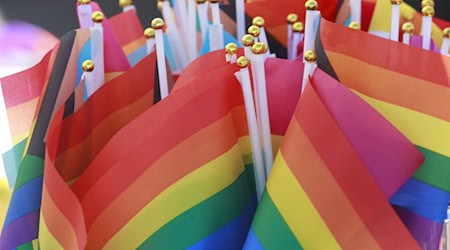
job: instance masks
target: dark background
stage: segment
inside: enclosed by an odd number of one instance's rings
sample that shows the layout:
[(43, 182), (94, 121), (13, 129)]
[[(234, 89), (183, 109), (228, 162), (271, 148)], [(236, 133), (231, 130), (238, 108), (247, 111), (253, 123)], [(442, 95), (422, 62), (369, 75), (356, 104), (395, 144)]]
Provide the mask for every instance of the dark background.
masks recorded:
[[(60, 37), (70, 30), (78, 28), (78, 22), (76, 12), (76, 0), (0, 0), (0, 9), (4, 16), (8, 20), (23, 20), (34, 24), (43, 27), (57, 36)], [(149, 26), (151, 20), (157, 16), (161, 16), (156, 7), (156, 0), (134, 0), (139, 16), (144, 27)], [(109, 17), (122, 11), (118, 4), (118, 0), (96, 0), (103, 10), (105, 15)]]
[[(0, 0), (0, 8), (7, 19), (24, 20), (42, 27), (48, 30), (59, 37), (68, 31), (77, 28), (78, 24), (76, 14), (76, 0)], [(149, 22), (155, 17), (160, 15), (156, 8), (156, 0), (134, 0), (139, 15), (144, 27), (149, 26)], [(435, 0), (436, 16), (450, 21), (450, 0)], [(118, 0), (96, 0), (100, 5), (107, 16), (111, 16), (121, 11), (118, 5)], [(420, 11), (420, 0), (406, 0), (407, 4), (408, 3)]]

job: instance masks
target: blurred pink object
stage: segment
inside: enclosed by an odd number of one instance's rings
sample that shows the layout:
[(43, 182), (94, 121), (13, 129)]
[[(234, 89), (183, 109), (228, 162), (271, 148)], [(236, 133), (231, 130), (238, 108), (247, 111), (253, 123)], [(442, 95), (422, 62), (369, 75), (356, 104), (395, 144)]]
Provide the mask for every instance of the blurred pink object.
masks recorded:
[(53, 48), (58, 41), (56, 37), (49, 32), (37, 26), (25, 22), (17, 21), (10, 21), (0, 25), (0, 51), (0, 77), (14, 73), (32, 66), (38, 62), (47, 52)]

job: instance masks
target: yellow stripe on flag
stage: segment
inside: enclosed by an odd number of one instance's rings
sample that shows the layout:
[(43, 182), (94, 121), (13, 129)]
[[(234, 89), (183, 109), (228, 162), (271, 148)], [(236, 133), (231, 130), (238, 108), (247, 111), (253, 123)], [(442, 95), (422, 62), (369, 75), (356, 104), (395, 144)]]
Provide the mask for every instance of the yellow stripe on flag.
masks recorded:
[(273, 201), (280, 213), (283, 217), (296, 238), (305, 249), (340, 249), (340, 246), (319, 214), (303, 189), (297, 181), (287, 164), (282, 154), (280, 152), (276, 158), (267, 186), (267, 189)]
[(1, 234), (3, 226), (9, 204), (11, 197), (11, 192), (10, 192), (7, 180), (5, 176), (0, 176), (0, 227), (0, 234)]
[(415, 111), (369, 97), (358, 92), (354, 91), (356, 93), (379, 112), (412, 142), (416, 145), (430, 150), (446, 156), (450, 158), (450, 123), (444, 120)]
[(48, 228), (43, 217), (42, 212), (40, 214), (39, 233), (39, 244), (41, 249), (63, 249), (62, 247), (51, 233)]
[(167, 223), (184, 212), (217, 193), (233, 183), (244, 171), (240, 148), (238, 143), (228, 151), (219, 157), (203, 166), (181, 179), (165, 190), (146, 206), (135, 216), (105, 245), (105, 249), (135, 249), (144, 241)]

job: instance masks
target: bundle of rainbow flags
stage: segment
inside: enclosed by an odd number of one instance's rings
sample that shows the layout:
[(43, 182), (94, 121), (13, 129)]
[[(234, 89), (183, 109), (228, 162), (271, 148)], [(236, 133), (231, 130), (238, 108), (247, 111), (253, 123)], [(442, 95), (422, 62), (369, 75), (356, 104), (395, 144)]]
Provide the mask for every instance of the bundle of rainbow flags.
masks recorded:
[(98, 3), (82, 0), (74, 5), (81, 27), (69, 32), (33, 67), (0, 79), (9, 128), (12, 147), (3, 157), (8, 180), (1, 180), (0, 208), (0, 249), (343, 249), (448, 249), (445, 224), (450, 197), (450, 34), (450, 17), (435, 17), (433, 0), (423, 0), (419, 11), (400, 0), (256, 0), (200, 1), (189, 0), (159, 1), (155, 8), (160, 7), (163, 19), (153, 19), (151, 28), (144, 29), (138, 18), (139, 11), (131, 1), (119, 1), (124, 12), (105, 18)]

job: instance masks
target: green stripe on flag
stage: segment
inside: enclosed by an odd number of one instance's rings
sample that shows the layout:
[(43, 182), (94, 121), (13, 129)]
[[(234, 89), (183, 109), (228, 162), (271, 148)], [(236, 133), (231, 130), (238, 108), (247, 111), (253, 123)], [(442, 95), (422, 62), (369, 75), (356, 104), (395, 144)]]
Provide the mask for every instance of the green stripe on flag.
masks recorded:
[(11, 149), (3, 154), (3, 159), (6, 173), (8, 180), (8, 181), (10, 188), (14, 187), (16, 182), (20, 166), (27, 142), (28, 137), (17, 144)]
[(249, 186), (246, 174), (242, 173), (234, 183), (206, 200), (188, 210), (165, 225), (138, 247), (141, 249), (185, 249), (202, 240), (216, 231), (220, 228), (241, 215), (245, 207), (251, 203), (250, 197)]
[(247, 178), (250, 189), (251, 197), (256, 196), (256, 184), (254, 172), (254, 168), (253, 164), (248, 164), (246, 165), (245, 166), (245, 171)]
[(35, 178), (43, 175), (44, 165), (44, 160), (38, 157), (30, 155), (25, 155), (25, 156), (20, 166), (19, 172), (16, 183), (15, 188), (15, 190), (17, 190), (26, 183), (31, 180)]
[[(300, 244), (295, 237), (276, 207), (266, 189), (260, 201), (260, 205), (257, 210), (253, 222), (252, 227), (259, 241), (264, 248), (265, 249), (302, 249)], [(297, 211), (300, 213), (302, 211)]]
[(450, 193), (450, 182), (447, 180), (450, 175), (450, 158), (429, 150), (418, 146), (417, 147), (425, 158), (425, 161), (419, 169), (415, 173), (412, 177), (416, 179), (446, 191)]

